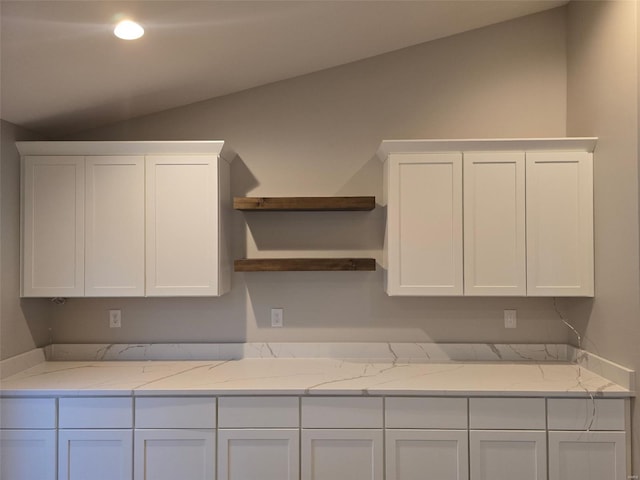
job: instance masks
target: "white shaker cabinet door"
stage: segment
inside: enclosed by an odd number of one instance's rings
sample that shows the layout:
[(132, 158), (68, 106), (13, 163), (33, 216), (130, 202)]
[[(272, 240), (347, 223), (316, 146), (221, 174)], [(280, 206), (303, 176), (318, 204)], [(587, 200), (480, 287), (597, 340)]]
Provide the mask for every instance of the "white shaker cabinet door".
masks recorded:
[(332, 480), (341, 479), (380, 480), (384, 479), (383, 464), (383, 433), (381, 429), (302, 429), (301, 461), (301, 480)]
[(465, 295), (526, 296), (525, 196), (525, 152), (477, 152), (464, 154), (464, 265)]
[(218, 157), (214, 155), (204, 156), (193, 155), (187, 156), (166, 155), (162, 156), (147, 156), (146, 161), (146, 296), (213, 296), (221, 294), (218, 279), (219, 255), (219, 210)]
[(399, 430), (387, 429), (386, 434), (386, 480), (423, 480), (427, 478), (453, 480), (468, 480), (469, 476), (468, 467), (468, 435), (467, 430)]
[(220, 429), (218, 433), (218, 480), (247, 480), (251, 479), (270, 480), (298, 480), (300, 475), (299, 462), (299, 429)]
[(549, 436), (549, 480), (623, 480), (627, 479), (625, 454), (626, 450), (625, 432), (550, 431)]
[(178, 479), (199, 480), (213, 480), (215, 476), (215, 429), (166, 429), (148, 430), (135, 430), (135, 443), (134, 480), (174, 480)]
[(25, 156), (23, 160), (23, 184), (22, 197), (23, 245), (22, 260), (23, 264), (22, 297), (75, 297), (84, 296), (84, 156)]
[(59, 444), (58, 449), (58, 480), (131, 480), (133, 468), (133, 446), (131, 430), (85, 430), (61, 429), (58, 435)]
[(144, 156), (96, 156), (86, 158), (86, 226), (85, 247), (86, 253), (85, 296), (144, 296), (144, 220), (145, 216), (144, 177)]
[(0, 430), (0, 478), (8, 480), (56, 480), (56, 430)]
[(593, 207), (593, 187), (592, 154), (584, 152), (531, 152), (526, 154), (527, 222), (527, 296), (594, 296)]
[(389, 295), (411, 295), (418, 296), (441, 295), (463, 295), (462, 183), (462, 155), (458, 153), (418, 153), (414, 154), (391, 154), (387, 160), (387, 273), (386, 290)]
[(470, 480), (547, 480), (547, 458), (546, 431), (531, 431), (471, 430), (470, 435)]

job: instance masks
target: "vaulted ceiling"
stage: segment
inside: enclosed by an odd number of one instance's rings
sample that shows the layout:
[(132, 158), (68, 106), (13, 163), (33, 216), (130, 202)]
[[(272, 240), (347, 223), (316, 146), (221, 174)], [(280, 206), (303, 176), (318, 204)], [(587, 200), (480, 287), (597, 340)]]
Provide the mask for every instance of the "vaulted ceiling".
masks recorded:
[[(1, 0), (1, 66), (0, 115), (4, 120), (54, 137), (172, 108), (328, 68), (563, 5), (565, 0), (508, 0), (339, 1), (319, 0), (293, 1), (201, 1), (179, 0), (102, 1), (98, 0), (62, 1)], [(114, 22), (121, 17), (132, 17), (144, 26), (146, 33), (139, 41), (121, 41), (112, 34)]]

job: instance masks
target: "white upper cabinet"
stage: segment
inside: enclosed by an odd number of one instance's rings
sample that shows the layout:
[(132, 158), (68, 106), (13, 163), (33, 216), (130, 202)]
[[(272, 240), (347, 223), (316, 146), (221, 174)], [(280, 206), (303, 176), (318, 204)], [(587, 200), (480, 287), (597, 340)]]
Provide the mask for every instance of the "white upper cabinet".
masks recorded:
[(466, 295), (517, 295), (524, 296), (526, 292), (525, 225), (525, 156), (523, 152), (473, 152), (464, 154), (464, 271)]
[(84, 158), (75, 156), (46, 156), (26, 156), (23, 160), (22, 221), (22, 243), (23, 247), (22, 270), (22, 295), (28, 297), (67, 297), (84, 296)]
[(215, 295), (220, 291), (217, 265), (219, 248), (217, 234), (219, 228), (218, 189), (219, 170), (216, 156), (175, 156), (147, 156), (147, 172), (146, 181), (147, 203), (146, 233), (147, 296), (168, 295)]
[(22, 226), (22, 297), (171, 296), (219, 296), (230, 290), (231, 266), (229, 243), (225, 239), (231, 208), (229, 181), (229, 165), (221, 156), (223, 142), (215, 141), (193, 142), (17, 142), (23, 159)]
[(385, 192), (387, 211), (387, 228), (385, 242), (386, 291), (389, 295), (546, 296), (593, 296), (593, 200), (592, 153), (596, 138), (565, 138), (557, 139), (456, 140), (397, 140), (383, 141), (378, 151), (379, 158), (385, 162)]
[(390, 154), (387, 175), (388, 194), (387, 209), (387, 294), (392, 295), (461, 295), (463, 291), (462, 222), (462, 156), (458, 153), (426, 153), (404, 154)]
[(85, 296), (144, 296), (144, 220), (145, 216), (144, 203), (144, 156), (96, 156), (85, 158), (86, 190), (85, 278)]
[(527, 152), (527, 290), (529, 296), (594, 296), (593, 261), (593, 181), (592, 154), (587, 152)]

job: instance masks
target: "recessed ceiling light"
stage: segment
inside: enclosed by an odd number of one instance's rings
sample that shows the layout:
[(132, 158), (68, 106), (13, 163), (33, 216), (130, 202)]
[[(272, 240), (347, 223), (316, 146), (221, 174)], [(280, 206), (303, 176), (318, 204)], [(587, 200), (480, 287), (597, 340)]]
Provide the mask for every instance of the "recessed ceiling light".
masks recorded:
[(124, 20), (119, 22), (114, 29), (114, 33), (118, 38), (126, 40), (134, 40), (139, 38), (143, 36), (144, 30), (142, 26), (135, 22), (130, 20)]

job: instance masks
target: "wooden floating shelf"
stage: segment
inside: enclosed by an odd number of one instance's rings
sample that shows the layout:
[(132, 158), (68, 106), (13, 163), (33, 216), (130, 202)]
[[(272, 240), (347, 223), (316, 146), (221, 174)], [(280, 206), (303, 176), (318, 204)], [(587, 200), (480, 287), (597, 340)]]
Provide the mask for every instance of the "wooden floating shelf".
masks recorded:
[(234, 209), (244, 211), (369, 211), (375, 209), (375, 196), (359, 196), (355, 197), (234, 197)]
[(283, 258), (279, 259), (275, 258), (263, 259), (239, 259), (234, 261), (234, 271), (239, 272), (272, 271), (376, 271), (376, 261), (372, 258)]

